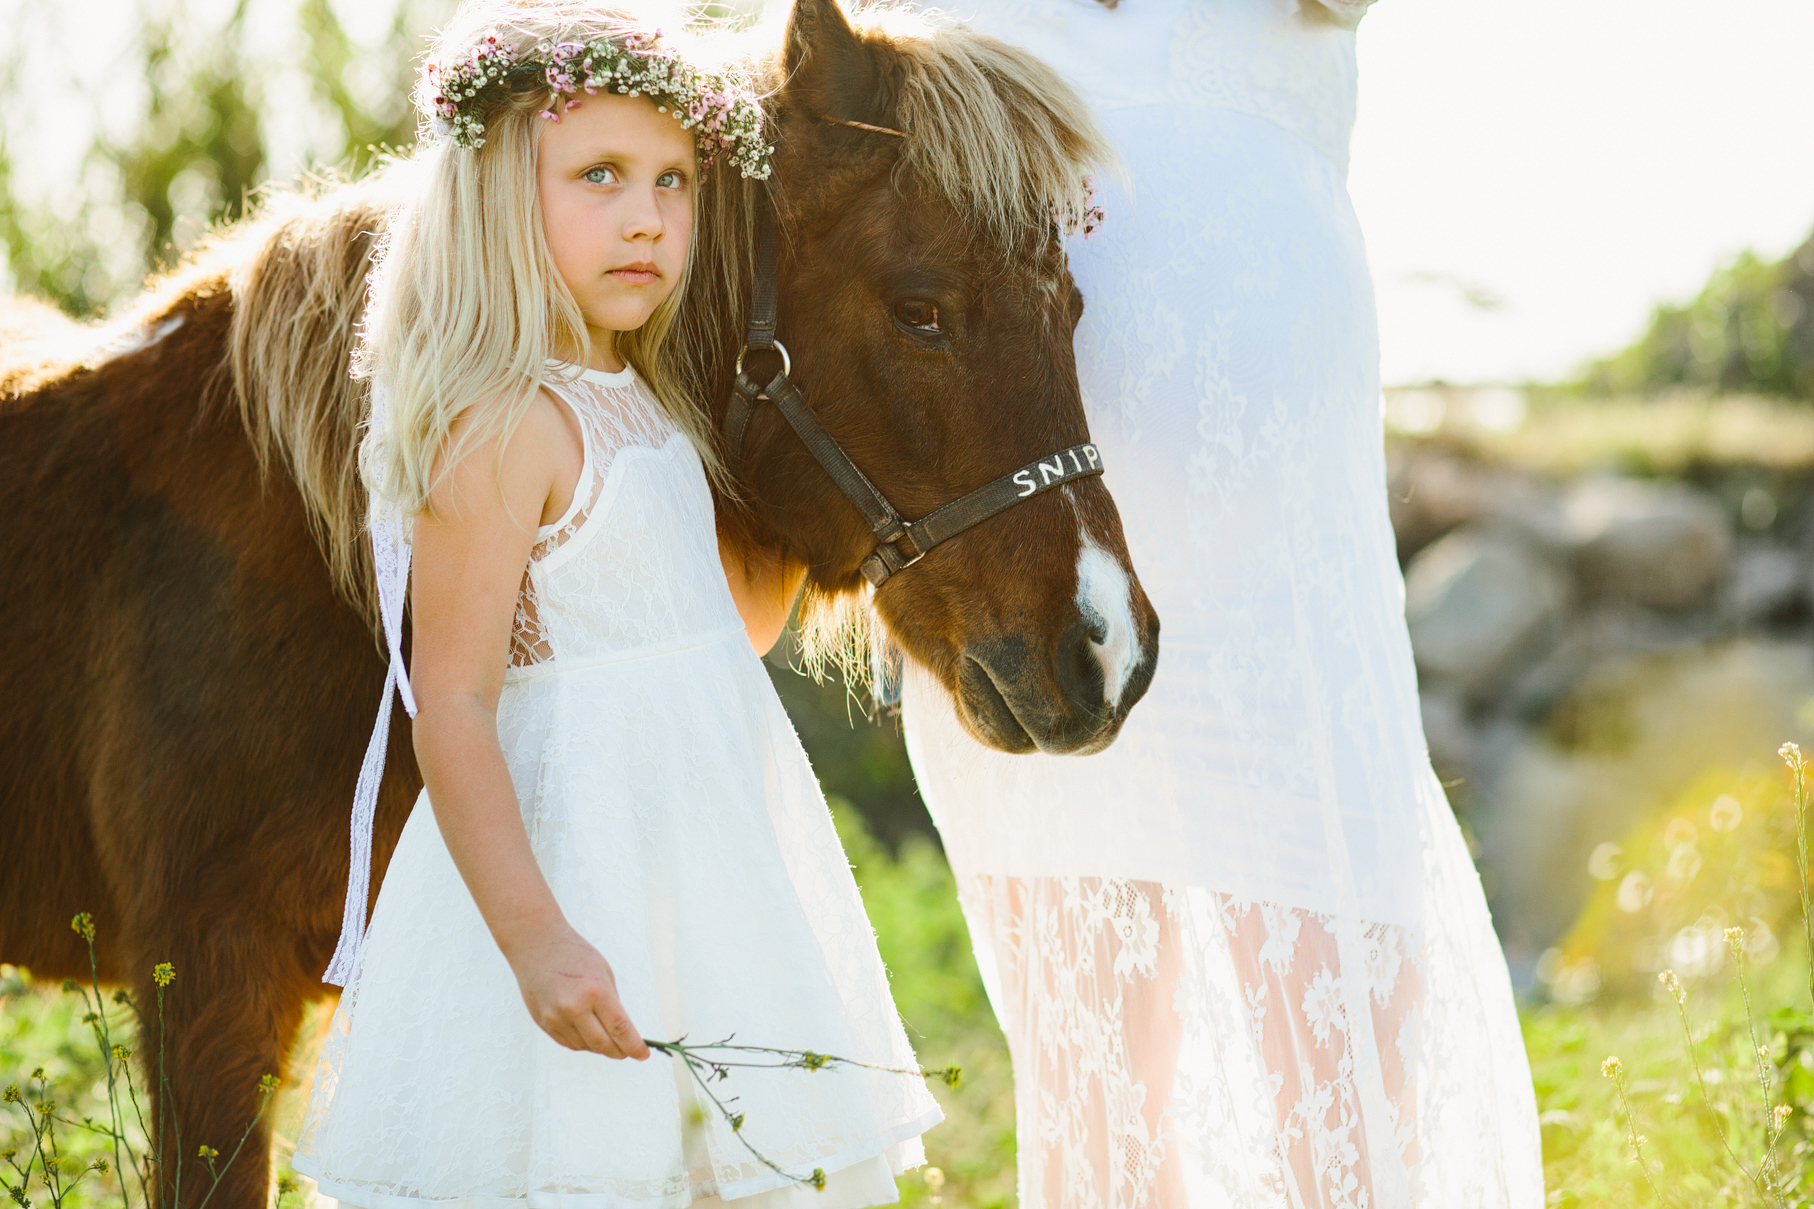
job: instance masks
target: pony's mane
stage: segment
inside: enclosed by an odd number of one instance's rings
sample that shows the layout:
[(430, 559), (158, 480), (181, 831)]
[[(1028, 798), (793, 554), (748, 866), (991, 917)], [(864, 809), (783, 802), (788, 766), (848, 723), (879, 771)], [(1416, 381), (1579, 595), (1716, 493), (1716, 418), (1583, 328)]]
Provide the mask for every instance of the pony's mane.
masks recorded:
[(239, 254), (227, 280), (234, 302), (226, 359), (238, 408), (263, 471), (280, 459), (298, 488), (311, 529), (322, 548), (337, 587), (376, 625), (377, 612), (370, 551), (362, 537), (368, 506), (355, 452), (368, 409), (368, 386), (350, 376), (350, 362), (377, 239), (397, 199), (397, 181), (409, 167), (401, 163), (349, 184), (323, 184), (267, 195), (257, 217), (221, 236)]
[(945, 195), (1004, 245), (1014, 246), (1055, 220), (1068, 231), (1080, 224), (1086, 208), (1084, 178), (1086, 173), (1116, 171), (1116, 155), (1083, 99), (1054, 70), (1033, 55), (939, 15), (880, 7), (858, 12), (851, 20), (862, 37), (887, 47), (895, 61), (892, 81), (897, 120), (906, 135), (902, 162), (918, 178)]

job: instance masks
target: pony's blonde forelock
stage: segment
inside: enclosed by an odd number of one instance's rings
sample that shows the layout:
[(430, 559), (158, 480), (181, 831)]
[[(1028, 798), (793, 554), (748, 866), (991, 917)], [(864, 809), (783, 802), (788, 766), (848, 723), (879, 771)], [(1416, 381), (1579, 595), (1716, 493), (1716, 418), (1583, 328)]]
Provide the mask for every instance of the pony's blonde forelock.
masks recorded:
[[(586, 324), (546, 245), (538, 198), (536, 152), (546, 88), (510, 96), (486, 121), (483, 145), (469, 150), (425, 132), (420, 149), (404, 169), (413, 178), (380, 243), (354, 368), (385, 402), (382, 415), (376, 408), (359, 456), (362, 476), (374, 493), (407, 516), (426, 511), (437, 478), (480, 442), (508, 438), (529, 407), (552, 362), (585, 363), (592, 355)], [(434, 59), (456, 58), (492, 30), (519, 45), (618, 35), (647, 25), (584, 0), (492, 0), (463, 4), (430, 53)], [(709, 414), (669, 345), (700, 242), (694, 230), (681, 280), (641, 328), (619, 335), (616, 351), (644, 377), (674, 422), (689, 436), (716, 482), (725, 479), (710, 431)], [(450, 444), (456, 421), (474, 408), (474, 421)]]
[(907, 169), (970, 213), (987, 232), (1010, 247), (1054, 221), (1068, 231), (1080, 226), (1087, 207), (1084, 177), (1091, 172), (1115, 173), (1120, 169), (1116, 153), (1082, 97), (1049, 66), (1033, 55), (936, 13), (918, 13), (887, 5), (858, 10), (851, 19), (859, 33), (882, 42), (900, 66), (896, 119), (907, 134), (902, 160)]

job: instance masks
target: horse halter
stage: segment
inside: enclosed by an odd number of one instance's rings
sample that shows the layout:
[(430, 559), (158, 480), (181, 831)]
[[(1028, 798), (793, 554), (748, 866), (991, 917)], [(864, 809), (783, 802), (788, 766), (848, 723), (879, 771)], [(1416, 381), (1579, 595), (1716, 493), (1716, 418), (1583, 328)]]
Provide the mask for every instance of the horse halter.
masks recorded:
[[(736, 359), (736, 377), (726, 414), (725, 441), (728, 460), (734, 467), (741, 457), (743, 441), (756, 402), (772, 401), (805, 445), (872, 528), (878, 543), (859, 568), (873, 588), (916, 562), (936, 546), (1023, 501), (1065, 483), (1103, 472), (1102, 458), (1094, 443), (1071, 446), (1003, 475), (913, 522), (906, 521), (821, 426), (791, 376), (791, 357), (776, 336), (777, 293), (776, 266), (778, 236), (772, 211), (764, 204), (760, 221), (751, 309), (745, 347)], [(750, 351), (778, 351), (782, 369), (764, 386), (745, 373), (744, 362)]]

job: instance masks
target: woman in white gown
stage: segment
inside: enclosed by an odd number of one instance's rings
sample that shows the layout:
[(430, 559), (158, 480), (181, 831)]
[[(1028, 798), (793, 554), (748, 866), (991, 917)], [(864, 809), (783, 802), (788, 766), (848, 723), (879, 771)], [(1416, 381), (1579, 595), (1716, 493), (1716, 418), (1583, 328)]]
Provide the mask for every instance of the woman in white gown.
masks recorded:
[(1088, 302), (1076, 343), (1086, 402), (1138, 572), (1164, 624), (1157, 678), (1112, 748), (1091, 758), (1000, 755), (970, 739), (936, 682), (908, 673), (904, 722), (914, 768), (956, 874), (978, 957), (1015, 1061), (1022, 1209), (1340, 1206), (1535, 1207), (1543, 1200), (1536, 1110), (1508, 977), (1471, 859), (1427, 758), (1385, 495), (1375, 313), (1362, 242), (1344, 183), (1356, 88), (1353, 4), (1259, 0), (955, 0), (954, 14), (1046, 58), (1084, 91), (1122, 153), (1132, 189), (1107, 189), (1107, 221), (1089, 242), (1073, 241), (1072, 267)]

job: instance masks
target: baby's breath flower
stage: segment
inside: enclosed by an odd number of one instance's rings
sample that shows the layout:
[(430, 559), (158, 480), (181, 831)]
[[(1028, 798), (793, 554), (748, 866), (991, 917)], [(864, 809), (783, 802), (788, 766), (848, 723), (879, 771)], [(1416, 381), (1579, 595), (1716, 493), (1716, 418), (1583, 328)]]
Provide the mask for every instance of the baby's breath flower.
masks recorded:
[(175, 977), (173, 964), (169, 962), (161, 962), (154, 967), (153, 976), (155, 984), (160, 987), (166, 987), (172, 983)]
[(1667, 969), (1658, 974), (1659, 982), (1677, 999), (1678, 1003), (1683, 1001), (1685, 995), (1680, 980), (1672, 969)]

